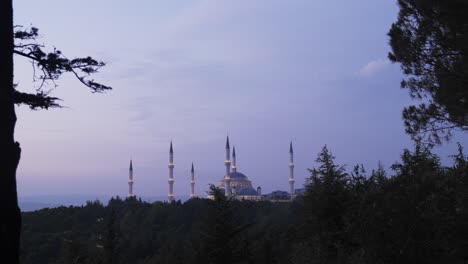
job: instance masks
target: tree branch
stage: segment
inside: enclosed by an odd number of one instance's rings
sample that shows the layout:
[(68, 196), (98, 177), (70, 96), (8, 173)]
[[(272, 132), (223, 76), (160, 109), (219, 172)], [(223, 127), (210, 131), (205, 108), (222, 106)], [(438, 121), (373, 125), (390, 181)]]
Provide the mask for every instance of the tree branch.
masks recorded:
[(25, 104), (29, 106), (29, 107), (34, 110), (39, 109), (58, 108), (62, 108), (61, 107), (56, 101), (60, 100), (59, 98), (55, 97), (51, 97), (46, 94), (42, 92), (38, 92), (37, 94), (32, 94), (20, 92), (15, 90), (13, 95), (13, 99), (15, 104)]

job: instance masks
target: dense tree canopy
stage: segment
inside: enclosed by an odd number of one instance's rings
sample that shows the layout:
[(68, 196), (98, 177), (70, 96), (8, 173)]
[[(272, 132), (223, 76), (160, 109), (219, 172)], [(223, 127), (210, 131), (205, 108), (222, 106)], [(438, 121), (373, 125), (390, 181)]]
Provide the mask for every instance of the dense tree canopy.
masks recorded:
[(425, 0), (398, 0), (400, 10), (397, 21), (392, 26), (389, 33), (392, 52), (388, 55), (391, 61), (400, 63), (406, 77), (401, 83), (401, 87), (408, 89), (412, 98), (421, 100), (420, 104), (407, 107), (403, 111), (403, 117), (406, 130), (413, 138), (426, 138), (431, 143), (441, 143), (441, 139), (449, 139), (454, 130), (468, 131), (468, 2), (463, 0), (449, 0), (445, 1)]
[(132, 198), (124, 200), (115, 197), (105, 206), (98, 202), (91, 202), (81, 207), (62, 207), (24, 213), (21, 258), (23, 263), (145, 263), (297, 263), (357, 263), (361, 264), (398, 263), (466, 263), (468, 259), (468, 160), (460, 147), (451, 167), (443, 167), (436, 156), (426, 146), (418, 144), (413, 151), (404, 149), (400, 161), (392, 165), (393, 175), (388, 178), (381, 164), (368, 175), (362, 165), (357, 165), (349, 173), (344, 166), (337, 164), (334, 157), (325, 146), (319, 154), (316, 167), (310, 170), (311, 175), (306, 185), (306, 194), (292, 202), (283, 203), (239, 201), (226, 197), (218, 191), (213, 200), (195, 198), (184, 203), (178, 202), (168, 203), (162, 202), (148, 203)]

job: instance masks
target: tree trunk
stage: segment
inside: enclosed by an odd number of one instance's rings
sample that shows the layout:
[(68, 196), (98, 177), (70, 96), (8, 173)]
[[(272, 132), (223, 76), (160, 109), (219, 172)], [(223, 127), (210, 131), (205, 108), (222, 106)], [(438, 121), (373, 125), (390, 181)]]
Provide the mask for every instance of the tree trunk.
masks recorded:
[(13, 13), (12, 0), (2, 0), (0, 3), (0, 35), (2, 46), (0, 49), (0, 161), (0, 201), (1, 205), (0, 228), (0, 255), (3, 263), (19, 263), (19, 248), (21, 221), (21, 216), (18, 204), (16, 185), (16, 170), (19, 162), (21, 150), (18, 143), (14, 141), (14, 132), (16, 121), (15, 106), (13, 100), (13, 51), (14, 47), (13, 30)]

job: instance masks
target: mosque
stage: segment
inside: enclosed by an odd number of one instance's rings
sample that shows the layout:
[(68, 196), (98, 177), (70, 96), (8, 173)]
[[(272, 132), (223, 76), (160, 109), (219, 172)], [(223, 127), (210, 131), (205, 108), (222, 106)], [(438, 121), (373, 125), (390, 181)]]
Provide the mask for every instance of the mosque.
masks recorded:
[[(289, 176), (288, 180), (289, 184), (289, 191), (277, 191), (267, 194), (262, 194), (262, 190), (260, 186), (254, 188), (250, 179), (245, 174), (238, 172), (236, 164), (236, 157), (235, 146), (232, 150), (232, 163), (231, 160), (231, 152), (230, 148), (229, 137), (227, 137), (226, 142), (225, 155), (226, 158), (224, 162), (225, 168), (225, 176), (218, 182), (217, 187), (227, 196), (231, 196), (235, 199), (242, 200), (247, 200), (260, 201), (264, 200), (268, 201), (283, 202), (291, 201), (297, 197), (304, 194), (305, 190), (304, 188), (296, 189), (294, 187), (294, 168), (293, 149), (292, 142), (290, 143), (289, 154)], [(168, 163), (169, 172), (168, 185), (169, 183), (168, 201), (170, 202), (174, 201), (174, 194), (173, 190), (174, 178), (173, 172), (174, 168), (174, 164), (173, 160), (174, 154), (173, 147), (171, 141), (169, 152), (169, 165)], [(194, 192), (195, 180), (195, 172), (193, 162), (191, 167), (190, 192), (190, 198), (196, 197)], [(128, 185), (129, 183), (129, 190), (128, 197), (133, 197), (133, 170), (132, 161), (130, 161), (129, 176)], [(208, 195), (209, 200), (213, 198), (211, 195)]]

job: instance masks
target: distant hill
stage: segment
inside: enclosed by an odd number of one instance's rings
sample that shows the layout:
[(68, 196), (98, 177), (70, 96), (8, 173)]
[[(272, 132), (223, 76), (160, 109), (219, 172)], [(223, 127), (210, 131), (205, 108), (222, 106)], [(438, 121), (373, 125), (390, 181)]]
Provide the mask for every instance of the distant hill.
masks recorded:
[[(117, 196), (106, 195), (84, 194), (67, 194), (63, 195), (39, 195), (25, 196), (19, 197), (19, 204), (21, 211), (28, 212), (38, 210), (45, 208), (52, 208), (62, 206), (78, 206), (85, 205), (87, 201), (95, 201), (97, 200), (104, 204), (107, 204), (110, 198)], [(143, 196), (141, 197), (136, 197), (144, 201), (149, 202), (162, 201), (166, 201), (168, 196)], [(175, 196), (176, 200), (180, 200), (183, 202), (188, 200), (189, 196)]]
[(41, 203), (33, 202), (19, 202), (19, 205), (22, 212), (29, 212), (38, 210), (46, 208), (54, 208), (60, 206), (56, 204)]

